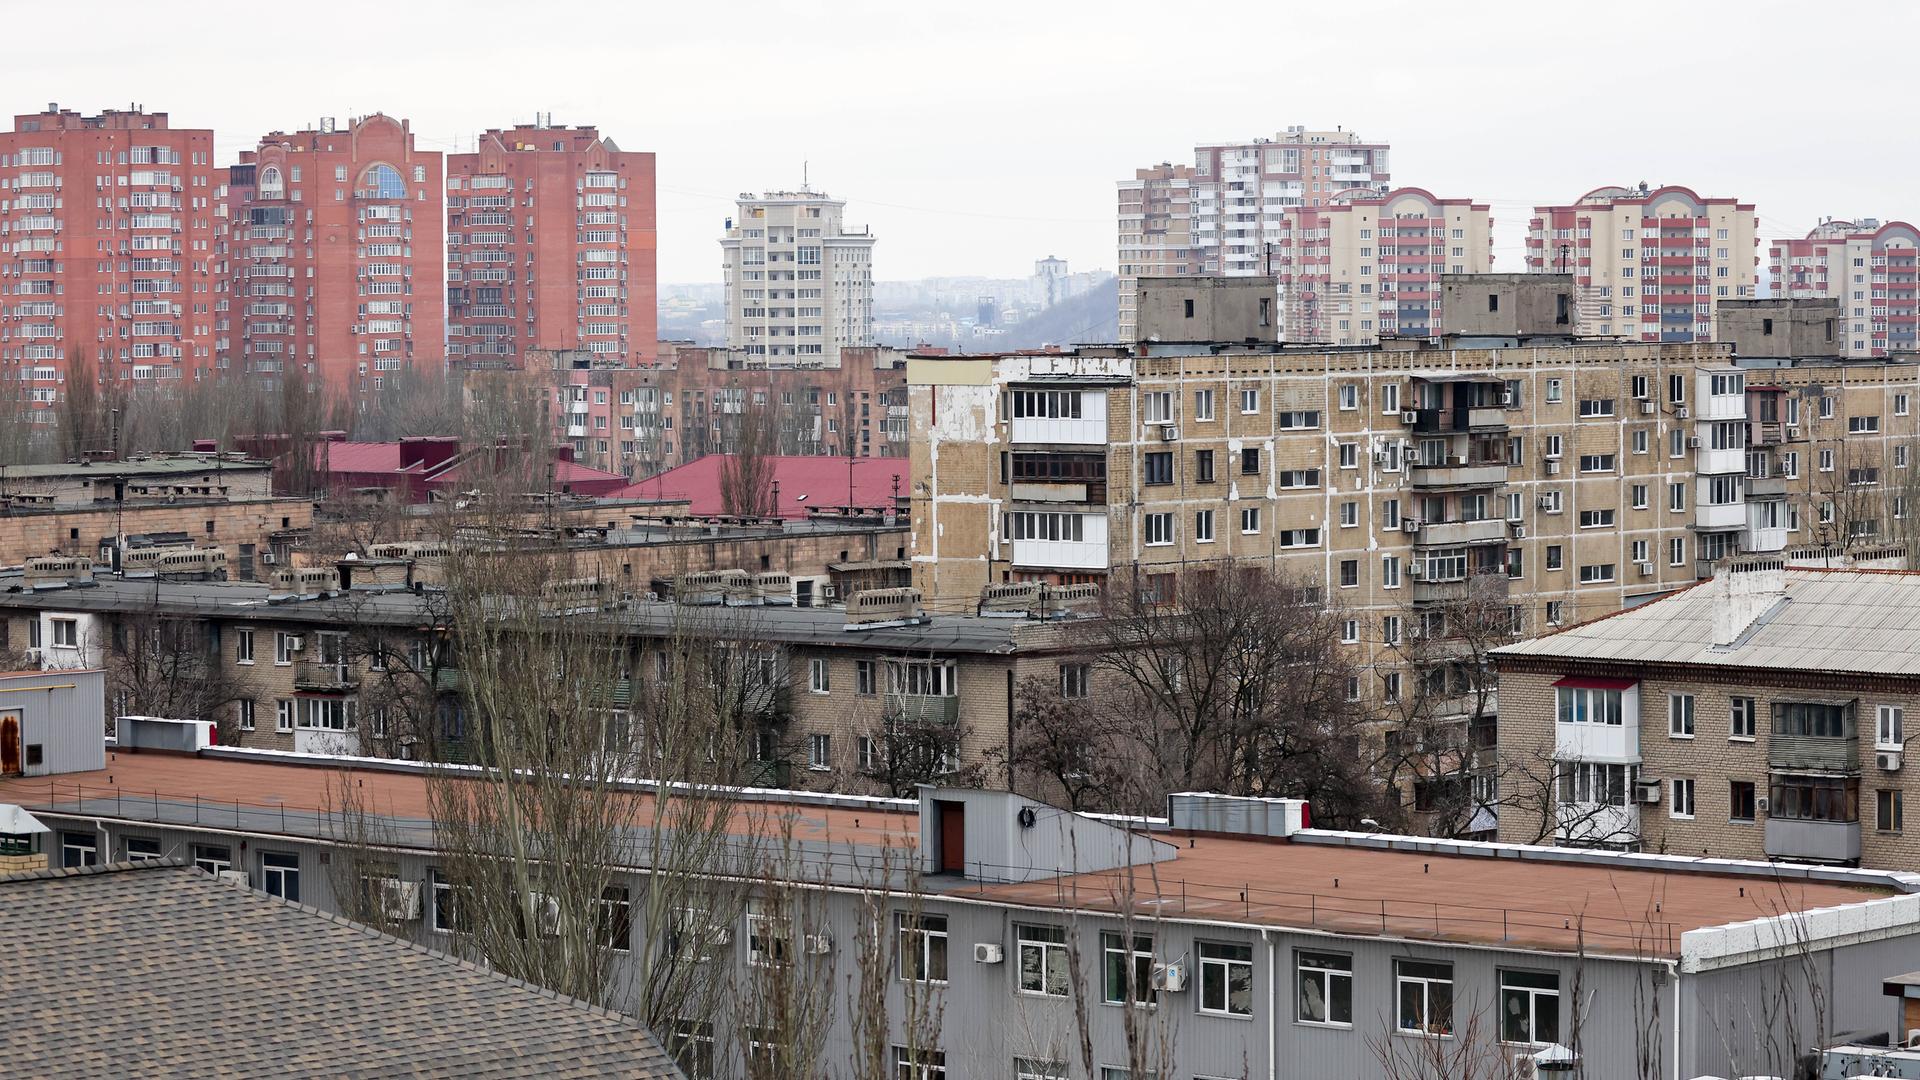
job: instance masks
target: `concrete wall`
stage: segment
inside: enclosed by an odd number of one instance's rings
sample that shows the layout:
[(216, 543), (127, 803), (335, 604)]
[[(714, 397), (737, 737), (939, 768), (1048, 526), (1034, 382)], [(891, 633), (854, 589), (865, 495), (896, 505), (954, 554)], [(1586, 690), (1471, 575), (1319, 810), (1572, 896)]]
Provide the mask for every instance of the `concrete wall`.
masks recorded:
[(273, 533), (306, 530), (312, 525), (313, 506), (310, 500), (261, 498), (238, 501), (124, 506), (86, 504), (44, 509), (16, 509), (0, 514), (0, 565), (19, 565), (28, 557), (56, 552), (98, 557), (100, 545), (120, 532), (129, 535), (179, 532), (188, 534), (193, 545), (226, 549), (230, 574), (237, 579), (257, 564), (258, 555), (272, 550), (271, 537)]
[(1445, 334), (1468, 336), (1522, 336), (1572, 334), (1575, 315), (1575, 291), (1571, 274), (1451, 274), (1440, 277), (1443, 317), (1440, 329)]
[(1838, 299), (1770, 299), (1766, 300), (1722, 301), (1716, 306), (1716, 340), (1733, 344), (1735, 356), (1746, 358), (1806, 358), (1839, 356), (1843, 348), (1842, 306)]
[(1144, 342), (1275, 342), (1278, 338), (1279, 314), (1275, 283), (1271, 277), (1139, 278), (1136, 290), (1136, 329), (1134, 340)]

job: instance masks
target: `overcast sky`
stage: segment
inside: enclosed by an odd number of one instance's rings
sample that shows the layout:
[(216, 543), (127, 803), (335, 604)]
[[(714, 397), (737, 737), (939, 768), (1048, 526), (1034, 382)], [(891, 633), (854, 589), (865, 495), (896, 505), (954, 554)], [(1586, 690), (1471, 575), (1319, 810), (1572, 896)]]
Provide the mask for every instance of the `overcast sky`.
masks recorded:
[(1190, 160), (1194, 143), (1270, 135), (1287, 125), (1344, 126), (1393, 145), (1393, 181), (1492, 203), (1498, 269), (1518, 270), (1529, 208), (1611, 183), (1676, 183), (1757, 203), (1763, 237), (1803, 234), (1821, 215), (1920, 218), (1919, 161), (1907, 51), (1920, 17), (1908, 3), (1537, 3), (1272, 3), (1226, 7), (1132, 0), (705, 2), (335, 0), (322, 6), (203, 2), (193, 23), (144, 3), (92, 0), (51, 33), (13, 42), (0, 73), (7, 108), (27, 113), (50, 101), (89, 112), (137, 101), (184, 126), (214, 127), (222, 165), (265, 132), (380, 110), (409, 118), (429, 148), (467, 150), (476, 132), (549, 112), (558, 124), (595, 123), (625, 149), (658, 153), (661, 281), (718, 281), (718, 236), (738, 191), (797, 186), (806, 160), (815, 187), (849, 200), (848, 221), (876, 229), (876, 277), (1021, 276), (1049, 252), (1082, 269), (1115, 265), (1114, 183), (1142, 164)]

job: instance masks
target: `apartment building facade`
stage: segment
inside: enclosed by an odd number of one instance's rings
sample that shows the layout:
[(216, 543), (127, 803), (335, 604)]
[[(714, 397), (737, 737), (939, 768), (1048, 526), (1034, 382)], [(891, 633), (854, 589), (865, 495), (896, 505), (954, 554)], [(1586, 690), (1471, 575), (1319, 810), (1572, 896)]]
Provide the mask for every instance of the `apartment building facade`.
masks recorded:
[(1196, 146), (1193, 166), (1163, 164), (1136, 171), (1134, 179), (1119, 181), (1119, 337), (1122, 342), (1134, 340), (1133, 301), (1137, 278), (1197, 274), (1273, 276), (1273, 245), (1278, 244), (1293, 210), (1326, 206), (1345, 196), (1386, 190), (1391, 175), (1389, 146), (1348, 131), (1312, 131), (1293, 125), (1271, 138)]
[(810, 189), (793, 192), (769, 192), (761, 196), (742, 195), (721, 243), (726, 294), (727, 345), (755, 361), (834, 364), (842, 349), (874, 345), (872, 255), (876, 239), (867, 227), (857, 231), (843, 222), (846, 203)]
[(1501, 807), (1503, 836), (1535, 835), (1544, 828), (1561, 843), (1591, 844), (1692, 856), (1829, 863), (1905, 871), (1920, 857), (1920, 840), (1904, 829), (1905, 798), (1919, 787), (1905, 768), (1905, 711), (1920, 706), (1920, 672), (1913, 663), (1911, 622), (1920, 576), (1843, 567), (1789, 567), (1778, 557), (1734, 561), (1698, 586), (1635, 609), (1495, 651), (1502, 687), (1501, 758), (1513, 773), (1553, 778), (1553, 800)]
[(657, 245), (653, 153), (624, 151), (592, 126), (555, 127), (543, 121), (484, 132), (474, 152), (450, 155), (447, 161), (447, 357), (472, 363), (524, 367), (529, 350), (584, 351), (610, 366), (631, 367), (652, 362), (657, 326)]
[(374, 112), (339, 127), (329, 118), (311, 130), (269, 134), (228, 169), (222, 198), (226, 205), (227, 257), (222, 271), (228, 287), (217, 343), (227, 372), (274, 385), (295, 365), (335, 397), (353, 401), (380, 388), (385, 378), (414, 366), (436, 371), (444, 362), (446, 311), (445, 183), (441, 153), (418, 148), (408, 121)]
[(1528, 271), (1574, 275), (1579, 292), (1577, 332), (1582, 335), (1660, 342), (1706, 341), (1712, 338), (1714, 306), (1720, 300), (1754, 298), (1758, 282), (1757, 219), (1753, 205), (1733, 198), (1703, 197), (1685, 186), (1600, 187), (1567, 205), (1537, 207), (1529, 228), (1526, 259)]
[[(1475, 582), (1504, 592), (1515, 634), (1568, 625), (1690, 585), (1727, 557), (1758, 552), (1841, 550), (1886, 542), (1907, 528), (1917, 369), (1909, 364), (1820, 362), (1740, 367), (1727, 345), (1465, 337), (1364, 349), (1145, 346), (1054, 355), (909, 359), (907, 380), (914, 423), (912, 511), (915, 582), (932, 604), (959, 603), (1002, 581), (1121, 582), (1170, 596), (1174, 574), (1234, 564), (1267, 565), (1313, 581), (1353, 614), (1346, 636), (1361, 658), (1384, 658), (1434, 622), (1422, 613), (1457, 603)], [(1472, 278), (1450, 285), (1460, 306), (1487, 302)], [(1401, 690), (1385, 673), (1375, 693), (1390, 702)]]
[(98, 381), (159, 383), (208, 377), (214, 367), (215, 247), (216, 190), (211, 129), (171, 127), (167, 113), (108, 109), (92, 117), (51, 104), (41, 113), (15, 115), (11, 131), (0, 133), (0, 337), (0, 378), (22, 382), (33, 420), (52, 423), (54, 405), (65, 395), (71, 357), (83, 357)]
[(1425, 337), (1439, 333), (1441, 325), (1441, 275), (1482, 274), (1492, 270), (1489, 206), (1466, 199), (1441, 199), (1421, 189), (1404, 188), (1380, 193), (1360, 186), (1339, 193), (1324, 204), (1288, 210), (1274, 248), (1271, 273), (1277, 278), (1285, 341), (1350, 345), (1374, 344), (1384, 336)]
[[(1879, 995), (1879, 979), (1920, 964), (1910, 879), (1903, 875), (1722, 861), (1696, 867), (1626, 853), (1561, 851), (1312, 830), (1299, 803), (1175, 795), (1168, 817), (1121, 825), (1005, 793), (924, 787), (916, 800), (853, 799), (788, 791), (741, 791), (732, 817), (740, 834), (786, 826), (805, 860), (774, 864), (744, 897), (720, 890), (674, 932), (694, 942), (702, 977), (751, 989), (777, 964), (821, 992), (813, 1059), (840, 1062), (877, 1033), (893, 1075), (922, 1079), (1135, 1080), (1144, 1061), (1168, 1079), (1394, 1075), (1379, 1055), (1466, 1054), (1478, 1069), (1532, 1075), (1539, 1064), (1576, 1062), (1588, 1076), (1627, 1076), (1656, 1059), (1678, 1076), (1784, 1074), (1791, 1063), (1755, 1028), (1761, 1015), (1794, 1057), (1832, 1031), (1897, 1031), (1897, 1009)], [(349, 843), (326, 831), (328, 795), (344, 778), (326, 763), (210, 748), (194, 756), (122, 755), (110, 779), (105, 770), (0, 782), (0, 796), (23, 806), (50, 829), (35, 845), (68, 867), (173, 856), (328, 912), (352, 903), (330, 866), (362, 865)], [(386, 813), (372, 823), (396, 840), (380, 871), (391, 932), (456, 956), (466, 947), (450, 863), (423, 822)], [(614, 995), (635, 996), (644, 956), (677, 948), (645, 906), (656, 868), (629, 858), (615, 868), (605, 898)], [(690, 1078), (742, 1077), (747, 1053), (777, 1053), (723, 1003), (661, 1032)], [(424, 806), (420, 772), (399, 765), (354, 773), (371, 807)], [(182, 788), (196, 777), (220, 788), (222, 802), (200, 805)], [(669, 873), (719, 874), (729, 867), (683, 857)], [(858, 944), (876, 934), (891, 944), (876, 955)]]
[(1841, 354), (1850, 357), (1883, 357), (1892, 352), (1911, 352), (1920, 346), (1920, 310), (1916, 310), (1916, 290), (1920, 288), (1920, 230), (1902, 220), (1885, 223), (1869, 218), (1854, 221), (1826, 219), (1802, 238), (1773, 240), (1768, 253), (1775, 297), (1786, 299), (1831, 299), (1840, 302), (1842, 319), (1840, 343)]

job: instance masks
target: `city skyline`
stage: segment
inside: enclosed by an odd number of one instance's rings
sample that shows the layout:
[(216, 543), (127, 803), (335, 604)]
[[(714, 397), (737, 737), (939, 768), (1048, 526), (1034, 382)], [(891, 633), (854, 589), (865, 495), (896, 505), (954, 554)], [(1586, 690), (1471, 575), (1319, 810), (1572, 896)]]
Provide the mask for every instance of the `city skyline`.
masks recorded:
[[(1766, 102), (1741, 90), (1735, 61), (1800, 33), (1786, 4), (1755, 5), (1734, 25), (1704, 9), (1666, 11), (1658, 29), (1585, 21), (1561, 50), (1543, 51), (1537, 15), (1512, 4), (1478, 12), (1472, 67), (1444, 48), (1361, 69), (1339, 14), (1289, 14), (1286, 78), (1252, 66), (1208, 72), (1209, 95), (1134, 93), (1124, 73), (1156, 70), (1165, 60), (1153, 35), (1128, 36), (1129, 7), (1040, 9), (994, 5), (933, 10), (909, 23), (878, 4), (840, 7), (831, 14), (753, 4), (725, 9), (594, 11), (590, 45), (566, 12), (513, 30), (515, 81), (462, 78), (480, 54), (459, 45), (458, 31), (512, 23), (513, 8), (466, 5), (453, 25), (438, 6), (403, 9), (349, 3), (339, 18), (378, 21), (423, 47), (400, 68), (383, 53), (353, 52), (358, 36), (314, 35), (276, 57), (277, 82), (236, 93), (233, 69), (216, 58), (240, 56), (241, 23), (219, 19), (193, 39), (103, 16), (86, 54), (23, 53), (0, 82), (15, 113), (54, 102), (89, 113), (137, 102), (185, 127), (214, 128), (216, 164), (227, 165), (265, 134), (381, 110), (409, 120), (424, 149), (463, 153), (483, 131), (550, 112), (556, 125), (595, 124), (624, 150), (658, 154), (662, 283), (719, 281), (723, 225), (739, 193), (810, 183), (849, 204), (849, 220), (884, 237), (874, 272), (882, 280), (970, 274), (1007, 277), (1049, 251), (1083, 268), (1114, 268), (1113, 184), (1147, 162), (1191, 162), (1195, 145), (1270, 135), (1292, 124), (1353, 129), (1394, 146), (1394, 181), (1490, 204), (1496, 270), (1519, 271), (1532, 207), (1562, 204), (1601, 184), (1678, 184), (1756, 204), (1764, 240), (1802, 236), (1823, 217), (1911, 218), (1898, 186), (1903, 148), (1894, 145), (1871, 175), (1831, 167), (1879, 139), (1870, 110)], [(820, 95), (759, 91), (786, 83), (720, 76), (756, 15), (779, 22), (785, 55), (856, 68), (825, 105)], [(1825, 73), (1826, 101), (1870, 98), (1889, 89), (1868, 64)], [(1874, 26), (1894, 35), (1917, 20), (1909, 11), (1872, 9)], [(1412, 6), (1388, 5), (1374, 16), (1416, 31)], [(1840, 27), (1869, 8), (1842, 4), (1831, 16)], [(1647, 111), (1655, 86), (1659, 100), (1693, 108)], [(1656, 41), (1711, 43), (1713, 48), (1657, 46)], [(1018, 162), (1002, 183), (980, 178)], [(180, 55), (201, 55), (182, 76)]]

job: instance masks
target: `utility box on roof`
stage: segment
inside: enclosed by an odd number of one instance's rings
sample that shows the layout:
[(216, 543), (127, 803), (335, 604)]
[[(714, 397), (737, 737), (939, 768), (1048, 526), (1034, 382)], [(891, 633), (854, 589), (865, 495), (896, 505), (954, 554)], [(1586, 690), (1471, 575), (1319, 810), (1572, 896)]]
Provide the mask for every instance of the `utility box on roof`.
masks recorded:
[(97, 770), (105, 767), (105, 704), (103, 672), (96, 670), (55, 670), (0, 674), (0, 776), (19, 775), (34, 776)]

